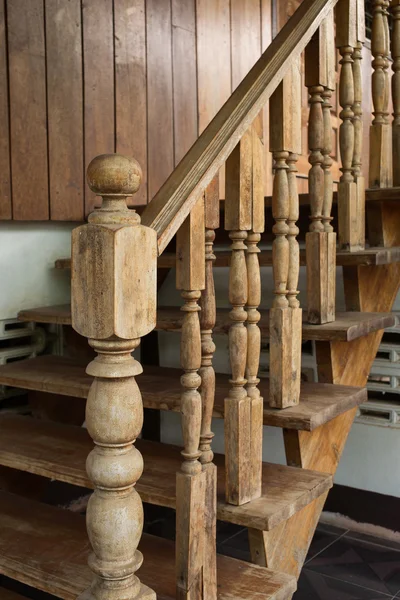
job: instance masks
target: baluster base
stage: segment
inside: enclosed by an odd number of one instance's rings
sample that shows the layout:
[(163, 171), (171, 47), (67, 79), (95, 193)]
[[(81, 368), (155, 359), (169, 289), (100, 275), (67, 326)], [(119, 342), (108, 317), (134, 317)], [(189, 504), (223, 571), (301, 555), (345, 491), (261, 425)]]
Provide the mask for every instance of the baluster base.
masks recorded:
[(204, 551), (203, 574), (203, 599), (212, 600), (217, 600), (217, 594), (216, 541), (217, 485), (217, 467), (212, 462), (202, 466), (205, 477), (205, 499), (204, 522)]
[(177, 598), (191, 600), (202, 600), (204, 548), (204, 515), (206, 480), (206, 472), (202, 471), (193, 475), (178, 472), (176, 478), (176, 564)]
[(122, 588), (119, 581), (117, 587), (113, 581), (104, 582), (106, 581), (98, 577), (97, 576), (93, 581), (92, 586), (87, 590), (78, 596), (77, 600), (156, 600), (156, 593), (145, 585), (141, 584), (137, 594), (132, 596), (132, 586), (130, 581), (128, 578), (126, 588)]
[(241, 398), (231, 398), (229, 397), (225, 399), (225, 454), (226, 476), (226, 502), (235, 505), (241, 505), (250, 501), (256, 497), (251, 494), (251, 477), (250, 462), (251, 440), (251, 400), (246, 394)]
[(250, 488), (252, 497), (255, 498), (260, 497), (262, 492), (262, 454), (263, 432), (263, 398), (259, 396), (251, 399), (251, 426), (250, 449), (250, 467), (251, 471), (250, 480)]
[(369, 188), (387, 188), (393, 186), (392, 167), (392, 128), (390, 123), (379, 123), (371, 126), (370, 131), (370, 154), (369, 177)]
[(335, 321), (336, 270), (336, 233), (332, 232), (311, 232), (306, 234), (307, 290), (308, 322), (314, 324), (321, 324)]
[(393, 144), (393, 166), (394, 164), (393, 173), (393, 187), (400, 187), (400, 167), (399, 169), (400, 161), (400, 126), (393, 126), (392, 142)]
[(302, 308), (271, 308), (270, 313), (270, 398), (269, 402), (270, 406), (282, 409), (299, 404), (300, 394), (301, 364), (302, 322)]
[(360, 184), (358, 188), (356, 181), (350, 182), (340, 182), (338, 186), (338, 219), (339, 241), (339, 246), (341, 250), (356, 252), (364, 249), (364, 244), (365, 234), (361, 230), (364, 226), (365, 215), (364, 200), (361, 196), (363, 187), (362, 179), (360, 176)]

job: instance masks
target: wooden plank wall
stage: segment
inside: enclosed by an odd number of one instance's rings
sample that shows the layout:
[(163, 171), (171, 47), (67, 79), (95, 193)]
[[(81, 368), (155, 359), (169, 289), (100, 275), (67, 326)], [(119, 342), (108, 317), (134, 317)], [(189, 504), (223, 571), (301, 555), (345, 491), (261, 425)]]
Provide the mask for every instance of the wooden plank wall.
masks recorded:
[[(134, 201), (140, 205), (149, 201), (271, 41), (273, 33), (280, 29), (301, 0), (275, 0), (255, 0), (0, 0), (0, 191), (0, 219), (82, 221), (92, 208), (96, 200), (85, 183), (85, 169), (94, 155), (115, 151), (136, 157), (143, 169), (143, 184)], [(303, 106), (304, 152), (299, 162), (306, 192), (308, 170), (306, 129), (308, 116), (307, 94), (304, 90)], [(268, 119), (266, 109), (262, 116), (260, 133), (268, 150)], [(271, 194), (272, 178), (267, 176), (265, 192)], [(271, 155), (266, 151), (267, 173), (271, 173)], [(224, 195), (223, 171), (221, 181), (221, 199)]]
[(133, 156), (141, 163), (144, 184), (134, 200), (143, 205), (153, 196), (198, 136), (261, 54), (271, 38), (271, 0), (83, 0), (0, 0), (0, 190), (0, 219), (31, 220), (64, 220), (81, 221), (93, 207), (95, 199), (85, 183), (85, 169), (94, 155), (115, 151)]

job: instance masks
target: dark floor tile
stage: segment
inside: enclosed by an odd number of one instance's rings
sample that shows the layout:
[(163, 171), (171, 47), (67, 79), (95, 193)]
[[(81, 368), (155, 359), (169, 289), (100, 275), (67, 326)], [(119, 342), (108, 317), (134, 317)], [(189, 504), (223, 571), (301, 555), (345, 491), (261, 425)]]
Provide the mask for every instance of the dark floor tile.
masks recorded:
[(400, 551), (400, 542), (393, 541), (362, 533), (355, 532), (350, 530), (345, 535), (346, 538), (349, 538), (364, 541), (368, 543), (379, 545), (391, 549)]
[(223, 543), (217, 544), (217, 552), (221, 554), (249, 562), (251, 560), (250, 549), (248, 539), (248, 532), (247, 528), (241, 528), (241, 531), (232, 537), (229, 538), (225, 541)]
[(307, 563), (307, 569), (351, 583), (393, 596), (400, 591), (400, 552), (373, 544), (343, 536)]
[(341, 528), (326, 524), (319, 524), (316, 530), (307, 555), (306, 563), (334, 542), (340, 537), (345, 534), (347, 530)]
[(391, 600), (391, 596), (364, 588), (305, 569), (302, 572), (298, 582), (298, 591), (293, 595), (293, 600)]

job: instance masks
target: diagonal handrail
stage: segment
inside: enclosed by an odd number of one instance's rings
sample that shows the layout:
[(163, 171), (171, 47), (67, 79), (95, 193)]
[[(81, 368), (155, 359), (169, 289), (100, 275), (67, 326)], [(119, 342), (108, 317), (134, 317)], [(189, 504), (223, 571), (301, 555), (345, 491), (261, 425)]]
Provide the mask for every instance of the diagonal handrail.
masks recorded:
[(305, 0), (276, 37), (181, 161), (150, 203), (146, 207), (142, 215), (142, 223), (156, 230), (158, 237), (158, 250), (160, 255), (176, 233), (196, 202), (223, 164), (239, 140), (278, 86), (288, 70), (292, 60), (302, 52), (323, 20), (339, 0)]

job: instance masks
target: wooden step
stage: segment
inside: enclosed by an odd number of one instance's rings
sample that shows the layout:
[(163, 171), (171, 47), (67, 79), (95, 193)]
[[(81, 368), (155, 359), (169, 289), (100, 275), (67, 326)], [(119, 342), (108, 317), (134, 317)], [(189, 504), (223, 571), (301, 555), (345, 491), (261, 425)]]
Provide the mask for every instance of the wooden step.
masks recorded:
[(29, 600), (27, 596), (23, 596), (12, 591), (4, 588), (0, 586), (0, 600)]
[[(93, 443), (85, 429), (26, 417), (5, 415), (0, 417), (0, 465), (28, 472), (75, 485), (91, 488), (92, 485), (86, 474), (85, 463), (87, 456), (93, 447)], [(218, 467), (218, 519), (254, 529), (270, 530), (289, 518), (317, 498), (328, 491), (332, 485), (331, 475), (286, 466), (267, 463), (263, 463), (263, 495), (258, 499), (241, 506), (227, 505), (224, 500), (225, 484), (225, 463), (223, 455), (215, 455), (215, 462)], [(176, 500), (175, 487), (175, 477), (181, 466), (182, 460), (179, 447), (138, 439), (136, 445), (144, 457), (145, 470), (136, 487), (144, 502), (174, 508)]]
[[(92, 577), (87, 565), (88, 554), (90, 550), (85, 527), (85, 519), (80, 515), (54, 507), (33, 502), (5, 492), (0, 493), (0, 573), (66, 600), (75, 600), (90, 584)], [(217, 555), (218, 600), (247, 600), (250, 596), (259, 600), (287, 600), (296, 588), (296, 578), (248, 563)], [(155, 590), (158, 600), (175, 600), (175, 552), (174, 543), (154, 536), (144, 535), (139, 546), (144, 555), (144, 562), (138, 574), (143, 583)]]
[(400, 187), (394, 187), (392, 188), (370, 188), (366, 190), (366, 201), (374, 202), (387, 201), (391, 202), (400, 200)]
[[(321, 325), (313, 325), (303, 322), (303, 340), (330, 341), (351, 341), (375, 331), (395, 326), (397, 322), (397, 317), (391, 313), (338, 312), (334, 322)], [(71, 325), (71, 320), (70, 304), (21, 310), (17, 317), (22, 321), (42, 323), (54, 323), (64, 325)], [(180, 332), (182, 319), (182, 313), (178, 307), (158, 307), (157, 312), (157, 322), (156, 329), (169, 332)], [(230, 327), (229, 309), (218, 309), (216, 325), (213, 333), (220, 334), (227, 334)], [(261, 316), (260, 325), (262, 336), (266, 339), (269, 335), (269, 310), (260, 310)], [(302, 317), (306, 320), (306, 310)]]
[[(400, 247), (392, 247), (388, 248), (382, 247), (372, 247), (356, 252), (337, 251), (336, 258), (337, 266), (371, 266), (391, 264), (400, 262)], [(213, 266), (220, 267), (229, 267), (230, 263), (231, 253), (229, 250), (219, 250), (215, 247), (215, 251), (216, 260)], [(176, 258), (175, 254), (165, 253), (158, 258), (158, 267), (164, 269), (174, 268), (176, 263)], [(272, 249), (262, 249), (258, 256), (260, 267), (272, 267)], [(71, 269), (71, 260), (68, 258), (63, 258), (55, 261), (55, 267), (58, 269)], [(300, 265), (306, 266), (306, 253), (304, 248), (300, 252)]]
[[(264, 424), (284, 428), (310, 431), (367, 400), (367, 393), (365, 388), (318, 383), (302, 383), (300, 405), (282, 410), (268, 407), (269, 389), (269, 380), (261, 379), (260, 388), (264, 401)], [(83, 398), (87, 397), (92, 378), (85, 373), (85, 366), (69, 358), (46, 355), (0, 366), (0, 384), (20, 388)], [(146, 366), (143, 374), (137, 378), (145, 407), (154, 409), (179, 411), (182, 388), (180, 384), (181, 370), (150, 366)], [(223, 419), (224, 409), (224, 401), (229, 389), (229, 376), (218, 374), (216, 381), (216, 393), (214, 416)]]

